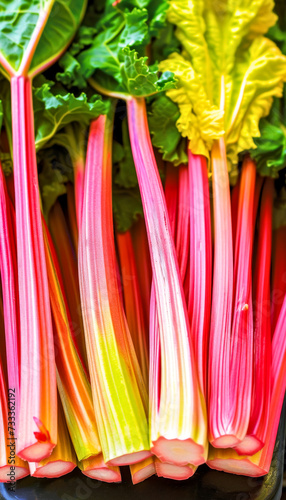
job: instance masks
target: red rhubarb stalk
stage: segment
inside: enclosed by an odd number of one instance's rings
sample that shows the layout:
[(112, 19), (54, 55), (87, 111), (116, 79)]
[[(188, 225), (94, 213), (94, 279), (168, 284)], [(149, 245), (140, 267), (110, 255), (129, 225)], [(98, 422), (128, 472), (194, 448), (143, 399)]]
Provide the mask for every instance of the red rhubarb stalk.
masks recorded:
[(207, 359), (211, 304), (212, 264), (212, 249), (210, 205), (207, 161), (204, 156), (194, 155), (189, 149), (188, 153), (189, 159), (189, 167), (190, 219), (190, 256), (189, 299), (188, 308), (191, 327), (191, 335), (198, 372), (200, 386), (202, 391), (206, 396), (207, 378)]
[(230, 385), (231, 353), (230, 349), (231, 343), (231, 325), (233, 290), (233, 254), (230, 194), (228, 172), (224, 139), (220, 140), (214, 143), (211, 154), (214, 215), (214, 267), (213, 276), (211, 322), (209, 347), (208, 382), (209, 442), (217, 447), (225, 447), (234, 446), (246, 435), (240, 432), (239, 428), (235, 426), (233, 419), (236, 410), (233, 406), (233, 400)]
[(146, 330), (144, 322), (144, 316), (140, 293), (133, 247), (131, 235), (129, 231), (122, 233), (117, 233), (116, 235), (121, 272), (123, 292), (124, 307), (127, 321), (140, 367), (146, 388), (148, 387), (149, 371), (148, 338), (148, 330)]
[(179, 465), (204, 462), (207, 450), (205, 414), (198, 383), (192, 347), (189, 342), (190, 334), (188, 318), (174, 242), (172, 236), (164, 194), (155, 159), (148, 129), (147, 115), (144, 99), (129, 98), (127, 104), (129, 130), (132, 150), (143, 206), (151, 258), (160, 339), (161, 367), (161, 379), (159, 388), (158, 372), (157, 368), (157, 378), (150, 378), (150, 390), (151, 398), (155, 398), (151, 405), (151, 451), (161, 459)]
[(87, 366), (87, 358), (84, 333), (81, 307), (79, 285), (77, 259), (72, 245), (70, 233), (66, 222), (64, 214), (59, 202), (57, 201), (52, 208), (49, 214), (49, 226), (51, 234), (55, 247), (60, 267), (68, 308), (70, 312), (73, 337), (74, 342), (85, 370)]
[(183, 283), (185, 280), (190, 250), (190, 207), (189, 198), (190, 194), (189, 187), (189, 174), (187, 166), (181, 165), (179, 168), (178, 200), (177, 211), (178, 213), (177, 218), (176, 241), (176, 247), (180, 271), (181, 276)]
[(142, 217), (131, 229), (134, 252), (136, 264), (138, 280), (140, 289), (145, 325), (147, 331), (149, 328), (149, 317), (150, 301), (152, 278), (152, 271), (148, 241), (144, 219)]
[(230, 388), (235, 405), (236, 413), (234, 419), (236, 427), (240, 427), (241, 434), (246, 434), (249, 422), (251, 406), (253, 359), (253, 335), (252, 280), (252, 252), (254, 232), (253, 210), (254, 204), (256, 171), (256, 167), (254, 163), (250, 158), (246, 158), (243, 163), (240, 184), (237, 214), (234, 263), (234, 294), (232, 328), (231, 337), (231, 363), (233, 368), (231, 372)]
[(286, 292), (286, 260), (285, 256), (286, 246), (286, 225), (278, 227), (280, 228), (275, 229), (273, 236), (273, 274), (272, 283), (271, 306), (271, 321), (272, 331), (274, 332), (283, 302)]
[(56, 444), (57, 436), (57, 405), (56, 382), (53, 337), (45, 257), (42, 231), (37, 166), (35, 152), (32, 95), (32, 86), (30, 77), (15, 76), (11, 78), (11, 86), (14, 172), (17, 229), (17, 245), (19, 288), (21, 340), (21, 376), (20, 413), (26, 417), (19, 419), (19, 424), (17, 440), (17, 452), (20, 457), (32, 461), (39, 461), (48, 456)]
[(271, 259), (272, 229), (272, 213), (274, 190), (274, 186), (273, 179), (269, 178), (265, 181), (262, 193), (257, 254), (255, 264), (253, 287), (254, 333), (254, 352), (253, 385), (251, 403), (251, 411), (249, 424), (246, 437), (236, 449), (239, 454), (247, 454), (251, 455), (257, 452), (264, 445), (268, 422), (270, 400), (271, 378), (271, 335), (270, 312), (270, 281)]
[(6, 349), (6, 353), (9, 389), (14, 389), (15, 403), (16, 426), (19, 415), (19, 381), (20, 353), (19, 308), (17, 265), (14, 209), (8, 194), (6, 184), (1, 165), (0, 163), (0, 225), (1, 229), (0, 234), (0, 264), (5, 327)]

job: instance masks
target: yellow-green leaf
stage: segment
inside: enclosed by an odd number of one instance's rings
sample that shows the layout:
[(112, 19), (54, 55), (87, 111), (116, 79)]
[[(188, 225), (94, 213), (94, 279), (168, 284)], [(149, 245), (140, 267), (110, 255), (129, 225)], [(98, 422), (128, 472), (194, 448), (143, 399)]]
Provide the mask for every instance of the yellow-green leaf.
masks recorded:
[(172, 0), (168, 13), (168, 20), (177, 26), (175, 33), (182, 46), (182, 54), (171, 54), (167, 60), (161, 63), (160, 69), (173, 72), (178, 80), (177, 88), (167, 92), (167, 96), (178, 104), (181, 115), (177, 122), (177, 127), (183, 137), (188, 137), (192, 153), (208, 155), (214, 141), (224, 134), (229, 157), (235, 168), (238, 152), (255, 146), (252, 137), (259, 137), (259, 120), (269, 113), (273, 96), (280, 96), (282, 86), (286, 73), (286, 59), (275, 45), (263, 37), (270, 27), (275, 24), (276, 16), (273, 12), (274, 0), (269, 0)]

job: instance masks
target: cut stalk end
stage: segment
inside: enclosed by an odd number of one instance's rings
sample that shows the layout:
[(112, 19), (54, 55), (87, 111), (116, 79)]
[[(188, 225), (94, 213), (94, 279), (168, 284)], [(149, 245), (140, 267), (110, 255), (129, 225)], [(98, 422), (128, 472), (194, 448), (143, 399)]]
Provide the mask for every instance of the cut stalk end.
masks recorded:
[(178, 466), (183, 466), (187, 465), (191, 463), (197, 466), (205, 463), (205, 456), (204, 458), (205, 449), (204, 447), (196, 443), (191, 439), (184, 440), (176, 439), (171, 439), (171, 440), (161, 437), (153, 444), (153, 448), (151, 450), (162, 462), (166, 462)]
[(211, 441), (211, 445), (216, 448), (232, 448), (240, 444), (241, 440), (234, 435), (230, 434), (226, 434), (226, 435), (221, 436)]
[(18, 457), (19, 457), (24, 460), (30, 462), (39, 462), (50, 456), (55, 446), (55, 444), (48, 442), (42, 443), (44, 442), (37, 442), (32, 445), (25, 448), (18, 452), (17, 453)]
[(0, 467), (0, 482), (5, 483), (7, 483), (17, 481), (29, 475), (29, 471), (28, 467), (23, 467), (15, 466), (15, 468), (13, 472), (13, 476), (11, 473), (12, 471), (10, 465), (6, 465), (2, 467)]
[(60, 477), (69, 473), (76, 467), (75, 463), (61, 460), (57, 460), (49, 463), (44, 466), (37, 468), (37, 464), (35, 464), (35, 470), (30, 472), (32, 477), (45, 478), (55, 478)]
[(179, 466), (171, 464), (165, 463), (159, 462), (161, 461), (156, 461), (156, 472), (158, 476), (158, 477), (162, 477), (175, 480), (184, 480), (188, 479), (193, 476), (196, 470), (196, 467), (191, 465), (189, 466)]
[(253, 455), (255, 454), (263, 448), (264, 444), (260, 439), (254, 436), (246, 436), (240, 444), (236, 447), (235, 448), (236, 452), (240, 455)]
[(121, 466), (135, 464), (142, 461), (151, 456), (151, 452), (146, 450), (142, 451), (141, 451), (124, 455), (115, 458), (109, 461), (108, 464), (116, 466)]
[(267, 471), (260, 467), (252, 463), (245, 457), (242, 459), (235, 459), (231, 458), (227, 459), (218, 458), (211, 460), (207, 461), (207, 465), (211, 468), (217, 470), (239, 475), (243, 475), (253, 477), (259, 477), (267, 474)]

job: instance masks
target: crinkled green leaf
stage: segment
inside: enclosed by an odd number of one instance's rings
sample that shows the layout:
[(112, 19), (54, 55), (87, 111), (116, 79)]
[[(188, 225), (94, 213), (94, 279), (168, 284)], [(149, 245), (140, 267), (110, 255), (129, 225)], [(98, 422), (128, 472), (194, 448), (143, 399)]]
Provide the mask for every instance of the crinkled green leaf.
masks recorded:
[(41, 86), (34, 88), (33, 96), (34, 108), (35, 136), (36, 150), (41, 149), (47, 142), (53, 138), (56, 132), (72, 122), (80, 122), (82, 127), (88, 125), (92, 119), (96, 119), (99, 115), (107, 113), (109, 106), (108, 101), (103, 101), (99, 96), (95, 95), (90, 99), (83, 93), (78, 97), (75, 96), (59, 86), (55, 86), (53, 82), (48, 81), (41, 78), (40, 80)]
[(121, 64), (120, 64), (122, 80), (124, 87), (127, 91), (128, 94), (139, 97), (147, 96), (151, 95), (174, 88), (176, 81), (172, 73), (168, 71), (164, 73), (158, 78), (158, 68), (156, 64), (151, 67), (147, 65), (147, 57), (138, 57), (136, 51), (127, 47), (121, 51), (120, 58)]
[(114, 6), (110, 1), (106, 2), (105, 10), (95, 27), (96, 33), (89, 47), (77, 54), (77, 49), (82, 45), (80, 31), (75, 43), (77, 48), (73, 48), (58, 62), (64, 71), (57, 75), (57, 79), (69, 86), (77, 85), (83, 88), (87, 80), (93, 77), (93, 81), (89, 80), (94, 87), (111, 94), (119, 94), (123, 97), (127, 94), (138, 96), (146, 96), (172, 88), (175, 82), (173, 76), (168, 72), (164, 75), (159, 75), (157, 66), (148, 66), (145, 54), (145, 49), (152, 39), (165, 25), (167, 5), (167, 1), (149, 0), (144, 2), (122, 0)]
[(149, 42), (149, 34), (147, 22), (148, 18), (148, 13), (146, 9), (138, 9), (134, 8), (131, 12), (127, 12), (125, 15), (125, 26), (121, 34), (120, 39), (120, 46), (126, 47), (127, 46), (132, 46), (143, 45)]
[(39, 73), (47, 64), (58, 58), (68, 45), (72, 39), (80, 23), (86, 7), (86, 0), (0, 0), (0, 23), (1, 55), (15, 71), (19, 70), (23, 61), (29, 56), (31, 46), (30, 41), (35, 35), (43, 19), (47, 20), (42, 34), (38, 42), (31, 62), (29, 65), (30, 73), (35, 74)]
[(176, 165), (187, 163), (186, 144), (176, 126), (176, 123), (180, 116), (180, 112), (178, 106), (166, 96), (164, 94), (160, 94), (152, 103), (148, 117), (149, 129), (152, 136), (152, 142), (154, 146), (158, 148), (159, 152), (163, 155), (163, 160), (172, 162)]
[(256, 148), (250, 151), (252, 157), (256, 162), (258, 172), (263, 176), (267, 176), (277, 178), (279, 170), (283, 169), (286, 165), (286, 130), (271, 124), (267, 119), (262, 119), (260, 125), (260, 129), (261, 137), (257, 138), (254, 140)]

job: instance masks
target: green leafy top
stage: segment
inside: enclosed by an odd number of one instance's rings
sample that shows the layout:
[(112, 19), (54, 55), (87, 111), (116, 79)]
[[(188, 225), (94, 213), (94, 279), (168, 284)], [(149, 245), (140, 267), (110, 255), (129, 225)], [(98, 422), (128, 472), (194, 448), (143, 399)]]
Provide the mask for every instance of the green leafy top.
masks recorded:
[(259, 137), (259, 120), (270, 112), (273, 96), (281, 97), (286, 74), (286, 59), (274, 43), (262, 35), (275, 23), (276, 17), (272, 12), (273, 0), (221, 0), (217, 3), (210, 0), (175, 0), (170, 3), (168, 20), (176, 25), (176, 35), (182, 46), (181, 54), (174, 53), (158, 67), (163, 71), (172, 71), (178, 79), (178, 88), (167, 92), (168, 96), (179, 105), (180, 117), (177, 122), (178, 129), (184, 137), (188, 137), (190, 147), (194, 153), (208, 155), (214, 141), (224, 136), (227, 148), (227, 153), (231, 170), (236, 171), (238, 153), (247, 149), (255, 148), (254, 137)]
[[(33, 96), (34, 111), (35, 133), (35, 142), (37, 151), (48, 143), (49, 145), (57, 143), (67, 148), (71, 156), (77, 151), (80, 143), (80, 131), (84, 130), (89, 125), (90, 121), (96, 118), (100, 115), (108, 112), (110, 106), (108, 100), (103, 101), (101, 97), (95, 94), (88, 99), (86, 94), (82, 93), (76, 98), (74, 94), (67, 91), (60, 85), (45, 79), (41, 76), (37, 80), (38, 87), (34, 87)], [(78, 138), (75, 136), (79, 134)]]
[(114, 7), (110, 0), (106, 2), (104, 13), (100, 17), (93, 31), (89, 28), (82, 29), (71, 49), (60, 59), (60, 66), (65, 70), (56, 77), (66, 85), (84, 87), (88, 78), (90, 84), (102, 92), (119, 97), (126, 98), (130, 95), (140, 97), (144, 97), (173, 88), (175, 80), (170, 71), (158, 76), (158, 64), (148, 65), (145, 53), (151, 40), (165, 25), (166, 10), (168, 5), (166, 0), (122, 0)]
[[(91, 121), (100, 115), (108, 112), (110, 105), (109, 100), (104, 100), (99, 96), (95, 94), (88, 98), (86, 94), (82, 92), (77, 98), (73, 93), (69, 92), (61, 85), (48, 80), (41, 75), (34, 80), (33, 95), (34, 120), (35, 128), (35, 144), (37, 153), (41, 148), (54, 144), (58, 144), (65, 147), (69, 152), (71, 157), (76, 154), (82, 143), (81, 138), (82, 131), (85, 131)], [(1, 82), (1, 89), (0, 94), (4, 104), (4, 116), (7, 133), (11, 138), (11, 99), (9, 85), (5, 82)]]
[(86, 6), (86, 0), (0, 0), (0, 37), (1, 41), (0, 62), (9, 75), (17, 74), (24, 75), (28, 73), (34, 76), (60, 57), (74, 36), (83, 16)]
[[(267, 119), (262, 119), (260, 123), (260, 131), (261, 137), (255, 138), (254, 141), (256, 148), (250, 151), (252, 158), (255, 159), (259, 173), (263, 176), (269, 176), (275, 178), (279, 177), (279, 171), (286, 166), (286, 112), (285, 87), (282, 100), (275, 98), (271, 111)], [(286, 14), (285, 5), (283, 2), (284, 10), (284, 16), (278, 1), (275, 6), (280, 15), (276, 24), (269, 30), (268, 35), (279, 47), (284, 55), (286, 55)]]

